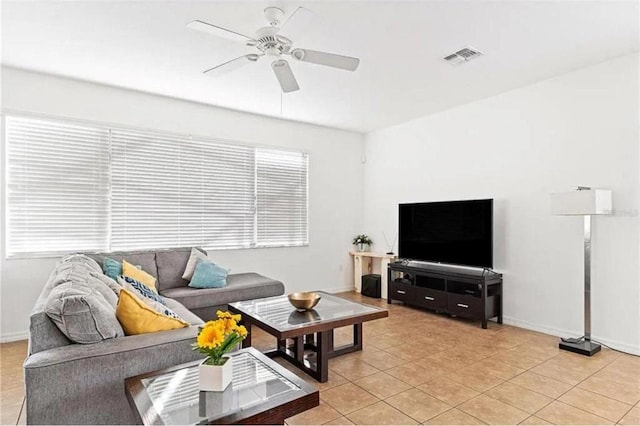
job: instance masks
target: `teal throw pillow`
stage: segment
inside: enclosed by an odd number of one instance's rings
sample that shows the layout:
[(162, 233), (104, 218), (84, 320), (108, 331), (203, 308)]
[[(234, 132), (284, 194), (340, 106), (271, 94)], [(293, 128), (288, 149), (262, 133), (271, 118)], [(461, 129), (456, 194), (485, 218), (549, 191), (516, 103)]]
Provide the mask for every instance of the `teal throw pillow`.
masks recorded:
[(108, 257), (105, 257), (103, 261), (103, 267), (105, 275), (115, 280), (122, 274), (122, 263)]
[(199, 288), (220, 288), (227, 285), (226, 278), (228, 274), (228, 270), (214, 263), (207, 259), (200, 259), (197, 263), (191, 280), (188, 287)]

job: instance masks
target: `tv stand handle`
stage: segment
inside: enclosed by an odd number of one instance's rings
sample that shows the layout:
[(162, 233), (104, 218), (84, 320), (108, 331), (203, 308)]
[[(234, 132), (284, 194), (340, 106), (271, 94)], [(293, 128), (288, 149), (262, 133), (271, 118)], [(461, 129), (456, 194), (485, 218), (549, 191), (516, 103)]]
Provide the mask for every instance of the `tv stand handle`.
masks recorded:
[(436, 300), (432, 297), (426, 296), (424, 297), (426, 301), (427, 300), (431, 301)]
[(457, 306), (460, 307), (464, 308), (468, 308), (470, 307), (466, 304), (458, 303)]
[(397, 290), (397, 293), (400, 294), (406, 294), (406, 291), (401, 290)]

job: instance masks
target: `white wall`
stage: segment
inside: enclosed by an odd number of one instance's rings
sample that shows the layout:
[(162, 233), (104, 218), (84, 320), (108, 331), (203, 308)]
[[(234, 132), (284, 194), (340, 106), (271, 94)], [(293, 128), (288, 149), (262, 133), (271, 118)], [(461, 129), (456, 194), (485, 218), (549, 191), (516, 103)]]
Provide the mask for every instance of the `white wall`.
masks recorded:
[[(592, 294), (592, 337), (623, 350), (640, 353), (639, 208), (639, 158), (638, 55), (630, 55), (567, 74), (490, 98), (368, 134), (365, 140), (367, 159), (364, 182), (364, 230), (372, 234), (374, 241), (384, 243), (383, 231), (391, 240), (397, 231), (397, 204), (404, 202), (488, 198), (494, 198), (494, 268), (504, 274), (504, 313), (506, 322), (559, 335), (581, 336), (583, 324), (583, 299), (582, 218), (551, 216), (549, 193), (569, 190), (578, 185), (613, 189), (615, 215), (594, 218)], [(377, 249), (387, 251), (383, 243)]]
[[(2, 108), (86, 120), (211, 137), (269, 146), (301, 149), (310, 153), (309, 178), (310, 197), (309, 202), (310, 243), (309, 247), (214, 251), (210, 256), (217, 262), (237, 272), (253, 271), (284, 281), (287, 292), (320, 289), (335, 291), (353, 288), (349, 254), (352, 237), (359, 232), (362, 216), (362, 168), (360, 164), (364, 135), (356, 133), (264, 117), (162, 97), (9, 68), (2, 68)], [(1, 340), (25, 338), (28, 327), (28, 315), (56, 259), (31, 259), (9, 260), (0, 252), (1, 302)]]

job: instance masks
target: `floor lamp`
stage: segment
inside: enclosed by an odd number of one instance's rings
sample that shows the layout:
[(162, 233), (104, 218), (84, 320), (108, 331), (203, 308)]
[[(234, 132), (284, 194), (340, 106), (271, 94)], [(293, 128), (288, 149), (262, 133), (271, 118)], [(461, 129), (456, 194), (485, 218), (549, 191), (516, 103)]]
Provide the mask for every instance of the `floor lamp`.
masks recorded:
[(584, 336), (580, 338), (562, 338), (558, 348), (587, 356), (591, 356), (600, 351), (601, 347), (598, 343), (591, 341), (591, 245), (591, 215), (607, 215), (612, 214), (612, 195), (610, 190), (598, 189), (592, 189), (588, 187), (577, 187), (574, 191), (551, 194), (551, 210), (553, 215), (575, 215), (584, 217)]

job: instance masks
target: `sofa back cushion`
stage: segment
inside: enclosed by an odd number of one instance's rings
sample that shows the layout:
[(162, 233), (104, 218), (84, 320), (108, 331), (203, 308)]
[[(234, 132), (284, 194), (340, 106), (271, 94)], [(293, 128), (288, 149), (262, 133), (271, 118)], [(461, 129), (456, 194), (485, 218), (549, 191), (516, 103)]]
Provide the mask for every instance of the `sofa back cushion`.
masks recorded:
[(54, 287), (54, 282), (57, 276), (56, 269), (52, 270), (48, 279), (34, 306), (30, 315), (29, 338), (29, 343), (28, 354), (34, 354), (49, 349), (68, 345), (72, 343), (59, 329), (51, 320), (45, 312), (45, 307), (49, 294)]
[(99, 265), (90, 259), (77, 256), (71, 260), (67, 257), (57, 263), (47, 288), (48, 293), (44, 302), (43, 310), (60, 331), (70, 340), (77, 343), (93, 343), (125, 335), (115, 315), (115, 310), (117, 303), (117, 295), (104, 282), (94, 276), (100, 271)]
[[(105, 298), (101, 292), (87, 284), (76, 281), (69, 281), (56, 286), (50, 293), (45, 310), (47, 314), (65, 336), (70, 340), (77, 343), (96, 343), (106, 339), (124, 336), (124, 332), (116, 317), (115, 308)], [(115, 296), (111, 290), (107, 288), (110, 293)]]
[[(164, 290), (172, 288), (182, 287), (186, 287), (189, 282), (182, 278), (191, 253), (191, 248), (180, 248), (156, 252), (156, 259), (159, 277), (157, 290), (161, 293)], [(199, 251), (206, 255), (206, 251), (198, 248)]]
[(131, 252), (122, 252), (100, 253), (87, 253), (87, 256), (93, 259), (103, 268), (104, 258), (108, 257), (120, 263), (125, 259), (131, 264), (138, 266), (143, 270), (154, 277), (158, 279), (158, 274), (155, 257), (155, 251), (133, 251)]

